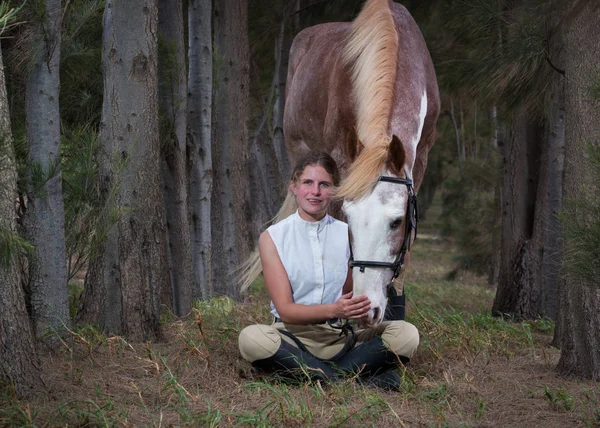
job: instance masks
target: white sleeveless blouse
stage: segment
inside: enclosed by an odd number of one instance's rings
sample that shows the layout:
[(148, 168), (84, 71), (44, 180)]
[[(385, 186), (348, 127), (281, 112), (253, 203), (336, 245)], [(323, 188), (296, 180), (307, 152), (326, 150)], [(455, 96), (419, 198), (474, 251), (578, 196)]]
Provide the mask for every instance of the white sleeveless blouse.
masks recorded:
[[(350, 253), (348, 237), (348, 227), (346, 223), (339, 221), (328, 215), (318, 222), (311, 222), (303, 220), (297, 212), (267, 229), (274, 243), (281, 261), (287, 273), (292, 289), (292, 296), (295, 303), (306, 305), (328, 304), (333, 303), (341, 296), (343, 286), (346, 278)], [(275, 317), (279, 317), (272, 301), (271, 312)]]

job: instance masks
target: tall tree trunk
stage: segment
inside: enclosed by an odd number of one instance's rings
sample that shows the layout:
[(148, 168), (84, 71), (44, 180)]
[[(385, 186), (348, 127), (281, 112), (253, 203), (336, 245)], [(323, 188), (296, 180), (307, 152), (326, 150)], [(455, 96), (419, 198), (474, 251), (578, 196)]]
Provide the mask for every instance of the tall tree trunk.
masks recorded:
[[(0, 378), (8, 378), (13, 382), (16, 393), (20, 397), (28, 397), (40, 383), (33, 328), (28, 316), (25, 304), (25, 298), (21, 283), (22, 279), (16, 255), (11, 251), (1, 255), (0, 272)], [(10, 235), (17, 236), (15, 201), (17, 197), (17, 176), (16, 163), (12, 143), (12, 137), (2, 55), (0, 50), (0, 232), (4, 239), (11, 240)]]
[(27, 80), (26, 101), (27, 137), (29, 147), (29, 157), (31, 164), (31, 180), (28, 197), (26, 224), (28, 238), (36, 248), (30, 265), (29, 282), (31, 302), (38, 337), (44, 336), (50, 330), (58, 331), (70, 325), (68, 298), (62, 181), (60, 166), (59, 66), (60, 62), (62, 10), (60, 0), (43, 0), (43, 13), (37, 25), (33, 55), (33, 67)]
[(290, 164), (284, 140), (283, 124), (285, 100), (285, 91), (289, 57), (289, 51), (291, 47), (291, 39), (286, 31), (287, 17), (289, 13), (289, 8), (285, 7), (282, 15), (279, 34), (276, 41), (275, 52), (276, 65), (274, 74), (275, 96), (275, 101), (273, 107), (273, 142), (281, 179), (285, 182), (289, 180), (291, 172)]
[[(499, 230), (496, 229), (492, 231), (492, 249), (493, 253), (491, 262), (488, 271), (488, 285), (497, 285), (500, 266), (500, 245), (501, 239)], [(492, 106), (489, 111), (490, 127), (492, 131), (492, 135), (490, 141), (491, 150), (487, 150), (488, 153), (495, 151), (500, 147), (503, 147), (505, 143), (505, 134), (504, 129), (497, 117), (497, 106)], [(501, 190), (501, 183), (497, 179), (494, 188), (494, 199), (496, 202), (496, 206), (500, 206)]]
[(462, 167), (461, 144), (459, 132), (456, 120), (454, 109), (454, 102), (452, 98), (450, 101), (450, 119), (453, 126), (457, 148), (457, 162), (459, 169), (459, 171), (462, 178), (462, 174), (463, 176)]
[(160, 161), (158, 127), (157, 72), (157, 0), (107, 0), (104, 16), (103, 47), (104, 97), (101, 128), (100, 169), (101, 189), (111, 211), (119, 216), (111, 228), (97, 258), (92, 261), (88, 272), (80, 319), (101, 324), (104, 329), (126, 335), (133, 340), (150, 340), (156, 337), (159, 327), (158, 289), (169, 281), (164, 222), (164, 209), (160, 187)]
[[(564, 199), (574, 200), (589, 197), (597, 198), (598, 195), (586, 195), (586, 185), (594, 180), (593, 173), (586, 160), (585, 146), (591, 142), (600, 141), (600, 111), (597, 106), (597, 102), (590, 99), (588, 89), (600, 66), (600, 44), (598, 44), (597, 31), (600, 25), (600, 3), (590, 1), (572, 6), (572, 10), (584, 4), (583, 9), (572, 15), (568, 27), (564, 29), (565, 97), (566, 138), (565, 153)], [(589, 287), (580, 279), (567, 274), (561, 283), (561, 295), (559, 315), (561, 355), (558, 365), (559, 372), (600, 380), (600, 289)]]
[(215, 292), (220, 294), (237, 295), (237, 287), (232, 275), (235, 269), (249, 254), (251, 242), (250, 228), (247, 227), (252, 215), (248, 206), (247, 186), (248, 180), (248, 123), (249, 73), (249, 55), (247, 23), (247, 0), (224, 0), (215, 5), (214, 14), (214, 44), (221, 56), (217, 73), (222, 77), (215, 89), (213, 140), (213, 157), (214, 179), (212, 216), (213, 224), (213, 265)]
[(522, 113), (512, 122), (511, 137), (503, 147), (503, 169), (504, 183), (502, 195), (502, 218), (501, 257), (498, 286), (493, 306), (493, 312), (497, 314), (512, 314), (519, 318), (530, 318), (539, 316), (539, 291), (533, 287), (534, 277), (532, 270), (536, 263), (538, 255), (532, 251), (531, 244), (534, 229), (536, 192), (537, 188), (539, 153), (542, 144), (540, 127), (526, 113)]
[(159, 26), (163, 48), (159, 60), (159, 74), (161, 81), (159, 88), (159, 97), (162, 127), (161, 136), (164, 140), (161, 146), (161, 171), (166, 218), (169, 268), (172, 288), (164, 298), (172, 297), (174, 312), (180, 317), (190, 312), (192, 307), (192, 288), (193, 280), (190, 224), (188, 218), (187, 174), (186, 165), (187, 105), (187, 88), (184, 43), (182, 0), (159, 0)]
[(565, 122), (564, 77), (555, 72), (553, 79), (550, 96), (551, 114), (548, 123), (545, 142), (543, 146), (542, 169), (539, 192), (540, 199), (537, 203), (537, 210), (536, 220), (539, 225), (535, 228), (540, 231), (535, 234), (535, 241), (540, 243), (539, 250), (541, 256), (540, 273), (537, 279), (541, 294), (540, 311), (541, 315), (553, 320), (557, 320), (559, 301), (559, 281), (562, 247), (562, 232), (558, 215), (559, 216), (562, 206), (564, 166), (565, 134)]
[(188, 97), (190, 190), (189, 205), (192, 240), (193, 271), (194, 277), (193, 297), (197, 299), (209, 299), (213, 294), (212, 259), (212, 234), (211, 215), (213, 178), (212, 159), (212, 101), (213, 79), (212, 23), (212, 0), (189, 0), (188, 5), (189, 58)]

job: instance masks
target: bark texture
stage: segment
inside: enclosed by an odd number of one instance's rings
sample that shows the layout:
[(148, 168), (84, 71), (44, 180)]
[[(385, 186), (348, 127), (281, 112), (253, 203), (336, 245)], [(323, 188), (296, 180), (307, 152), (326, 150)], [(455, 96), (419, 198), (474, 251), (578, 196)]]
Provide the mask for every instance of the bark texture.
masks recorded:
[(247, 185), (248, 181), (248, 108), (249, 86), (249, 55), (247, 23), (247, 0), (225, 0), (214, 5), (214, 42), (219, 54), (216, 70), (220, 78), (215, 87), (213, 141), (213, 158), (214, 178), (212, 215), (213, 233), (212, 237), (213, 257), (214, 290), (218, 294), (237, 295), (238, 291), (233, 275), (234, 271), (247, 256), (250, 250), (251, 236), (247, 224), (251, 222), (251, 215), (248, 205)]
[(100, 170), (101, 190), (115, 219), (97, 258), (91, 261), (83, 296), (83, 305), (78, 318), (84, 321), (99, 323), (105, 330), (126, 335), (133, 340), (151, 340), (157, 336), (159, 325), (158, 289), (169, 282), (165, 240), (164, 211), (160, 186), (160, 156), (159, 149), (157, 83), (157, 0), (108, 0), (105, 7), (103, 40), (104, 97), (101, 127)]
[[(566, 132), (564, 198), (569, 199), (585, 198), (585, 185), (592, 182), (591, 170), (585, 160), (585, 147), (588, 143), (600, 141), (600, 112), (597, 102), (590, 99), (588, 88), (600, 67), (600, 49), (598, 28), (600, 28), (600, 3), (592, 1), (585, 3), (580, 2), (571, 9), (583, 4), (583, 9), (574, 14), (568, 27), (564, 29), (564, 46), (566, 81), (565, 92)], [(586, 286), (581, 280), (568, 276), (561, 283), (561, 297), (559, 314), (561, 355), (558, 365), (559, 372), (600, 380), (600, 290)]]
[(565, 103), (564, 96), (565, 80), (563, 76), (558, 73), (554, 73), (549, 99), (550, 107), (550, 115), (547, 126), (545, 142), (542, 148), (543, 152), (537, 206), (542, 214), (536, 216), (534, 235), (541, 260), (537, 266), (540, 271), (536, 277), (537, 287), (540, 291), (540, 315), (557, 321), (559, 302), (559, 283), (561, 258), (563, 242), (559, 216), (562, 207), (563, 191), (565, 136)]
[(291, 172), (291, 168), (284, 140), (283, 124), (285, 100), (285, 90), (289, 59), (289, 53), (292, 41), (286, 28), (287, 23), (286, 20), (289, 13), (289, 8), (285, 7), (279, 33), (276, 41), (275, 52), (276, 65), (274, 74), (275, 100), (273, 107), (273, 145), (275, 152), (279, 169), (279, 174), (282, 181), (287, 183), (290, 177)]
[(502, 222), (501, 253), (497, 293), (493, 309), (496, 314), (510, 314), (519, 319), (530, 319), (545, 317), (556, 320), (558, 304), (558, 281), (562, 241), (558, 217), (562, 204), (562, 184), (564, 169), (564, 137), (565, 133), (564, 78), (556, 72), (547, 98), (551, 113), (541, 126), (523, 113), (512, 123), (512, 135), (507, 147), (503, 147), (504, 163), (504, 187), (502, 193)]
[(187, 111), (186, 99), (187, 91), (183, 27), (182, 0), (159, 0), (159, 28), (163, 47), (159, 64), (159, 74), (161, 81), (159, 88), (159, 98), (162, 128), (160, 133), (163, 140), (161, 146), (161, 172), (166, 218), (169, 268), (172, 290), (167, 288), (162, 295), (161, 302), (168, 305), (172, 299), (174, 313), (180, 317), (190, 312), (192, 307), (192, 286), (193, 282), (190, 224), (188, 218), (188, 209), (186, 155)]
[(501, 254), (498, 287), (493, 306), (493, 312), (497, 314), (511, 314), (519, 318), (536, 317), (539, 298), (538, 292), (533, 288), (534, 278), (532, 268), (535, 264), (537, 255), (532, 253), (531, 242), (533, 235), (539, 159), (543, 129), (524, 112), (514, 119), (511, 129), (511, 136), (502, 148), (504, 184), (502, 194), (502, 221)]
[(38, 337), (44, 336), (48, 331), (59, 331), (70, 324), (68, 305), (68, 299), (63, 197), (60, 164), (59, 68), (61, 45), (61, 32), (62, 12), (60, 0), (43, 0), (44, 14), (37, 24), (33, 53), (33, 63), (26, 85), (26, 105), (27, 137), (31, 167), (31, 182), (29, 186), (26, 225), (28, 239), (36, 248), (30, 264), (29, 285), (32, 311), (36, 326), (36, 333)]
[(189, 54), (188, 94), (189, 182), (189, 204), (193, 265), (193, 298), (198, 299), (209, 299), (213, 294), (212, 259), (212, 236), (211, 213), (213, 180), (212, 157), (212, 91), (213, 81), (212, 22), (212, 0), (188, 0), (188, 27), (189, 37), (188, 44)]
[[(11, 254), (0, 267), (0, 378), (7, 378), (11, 380), (18, 396), (24, 398), (30, 396), (40, 383), (39, 368), (37, 361), (33, 328), (28, 315), (25, 304), (25, 298), (21, 284), (22, 278), (17, 261), (17, 255)], [(0, 50), (0, 230), (4, 233), (17, 234), (17, 228), (15, 207), (14, 203), (17, 197), (17, 176), (16, 163), (12, 143), (8, 104), (2, 55)]]

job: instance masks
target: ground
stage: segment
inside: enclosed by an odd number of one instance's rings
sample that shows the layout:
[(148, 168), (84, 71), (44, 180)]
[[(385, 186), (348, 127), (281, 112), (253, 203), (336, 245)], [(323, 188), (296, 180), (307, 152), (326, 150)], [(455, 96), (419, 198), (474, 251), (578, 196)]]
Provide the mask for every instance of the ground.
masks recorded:
[(445, 278), (454, 268), (453, 258), (457, 255), (452, 242), (437, 236), (434, 222), (421, 225), (419, 238), (414, 245), (406, 281), (408, 301), (407, 319), (419, 328), (421, 341), (418, 352), (408, 366), (402, 370), (403, 391), (394, 393), (361, 386), (352, 379), (333, 385), (313, 384), (287, 385), (256, 371), (239, 356), (236, 336), (244, 326), (254, 322), (269, 322), (267, 294), (258, 283), (239, 303), (223, 297), (199, 303), (191, 317), (180, 320), (165, 314), (162, 327), (163, 339), (155, 343), (128, 343), (126, 338), (104, 336), (91, 326), (78, 326), (70, 334), (73, 342), (65, 341), (57, 351), (42, 350), (43, 379), (46, 387), (31, 403), (15, 399), (9, 387), (0, 392), (0, 426), (144, 426), (157, 427), (180, 426), (238, 426), (391, 427), (546, 427), (600, 426), (600, 383), (559, 376), (555, 369), (561, 351), (550, 346), (554, 325), (548, 319), (517, 323), (489, 315), (495, 290), (482, 278), (461, 271), (451, 281)]

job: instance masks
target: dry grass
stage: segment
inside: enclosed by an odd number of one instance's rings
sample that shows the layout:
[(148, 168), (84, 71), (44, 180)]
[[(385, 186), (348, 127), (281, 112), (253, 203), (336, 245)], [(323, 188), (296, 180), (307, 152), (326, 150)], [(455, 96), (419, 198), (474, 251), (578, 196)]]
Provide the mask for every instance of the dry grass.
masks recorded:
[(263, 376), (240, 358), (237, 346), (237, 334), (247, 323), (268, 321), (267, 297), (260, 287), (253, 287), (244, 302), (236, 303), (224, 298), (201, 303), (193, 316), (184, 320), (164, 320), (162, 341), (155, 343), (128, 343), (121, 337), (105, 338), (92, 328), (80, 328), (73, 332), (73, 344), (43, 356), (43, 378), (47, 388), (33, 402), (19, 402), (6, 388), (0, 396), (0, 426), (152, 426), (304, 426), (327, 427), (347, 426), (464, 427), (529, 427), (600, 426), (600, 387), (599, 383), (559, 377), (554, 369), (560, 352), (550, 346), (553, 324), (543, 320), (521, 324), (493, 318), (488, 313), (494, 294), (482, 278), (460, 274), (453, 282), (442, 279), (452, 268), (453, 248), (451, 244), (422, 232), (415, 246), (407, 282), (409, 302), (407, 316), (421, 331), (422, 339), (418, 354), (402, 373), (404, 380), (402, 393), (385, 392), (360, 386), (350, 380), (337, 385), (324, 386), (316, 384), (287, 385)]

